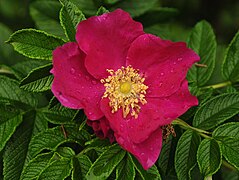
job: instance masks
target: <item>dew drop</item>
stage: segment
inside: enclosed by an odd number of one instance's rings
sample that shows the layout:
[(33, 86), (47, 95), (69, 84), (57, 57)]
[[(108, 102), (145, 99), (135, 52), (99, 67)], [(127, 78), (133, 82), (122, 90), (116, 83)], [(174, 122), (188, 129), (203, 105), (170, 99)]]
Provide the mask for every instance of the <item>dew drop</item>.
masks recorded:
[(92, 80), (92, 84), (95, 85), (98, 83), (94, 80)]
[(78, 76), (81, 77), (83, 76), (79, 73)]
[(145, 153), (141, 153), (141, 156), (144, 156)]
[(75, 69), (73, 68), (72, 67), (70, 71), (72, 75), (73, 74), (75, 73)]
[(159, 86), (160, 88), (163, 84), (161, 81), (159, 84)]
[(181, 58), (176, 59), (179, 61), (182, 61), (184, 59), (180, 57)]
[(90, 80), (90, 77), (89, 76), (85, 76), (86, 80)]
[(177, 64), (174, 60), (173, 64), (176, 65)]
[(165, 74), (162, 72), (159, 74), (162, 76)]
[(172, 69), (169, 71), (172, 73), (175, 71)]

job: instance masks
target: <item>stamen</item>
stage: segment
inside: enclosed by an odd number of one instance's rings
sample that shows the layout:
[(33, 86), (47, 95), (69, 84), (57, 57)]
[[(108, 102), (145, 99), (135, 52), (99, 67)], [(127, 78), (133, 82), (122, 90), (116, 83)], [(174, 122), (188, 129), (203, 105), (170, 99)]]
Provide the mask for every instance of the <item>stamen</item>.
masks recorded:
[(112, 109), (112, 113), (113, 113), (117, 112), (121, 107), (123, 111), (123, 117), (126, 118), (129, 113), (136, 118), (137, 118), (141, 108), (140, 105), (141, 104), (143, 105), (147, 103), (146, 98), (145, 100), (146, 91), (149, 87), (144, 84), (145, 78), (141, 77), (138, 70), (133, 69), (130, 65), (125, 68), (124, 66), (116, 71), (107, 69), (107, 72), (111, 75), (104, 79), (101, 79), (101, 82), (105, 84), (104, 85), (106, 90), (102, 98), (109, 98), (110, 102), (109, 101), (109, 105)]

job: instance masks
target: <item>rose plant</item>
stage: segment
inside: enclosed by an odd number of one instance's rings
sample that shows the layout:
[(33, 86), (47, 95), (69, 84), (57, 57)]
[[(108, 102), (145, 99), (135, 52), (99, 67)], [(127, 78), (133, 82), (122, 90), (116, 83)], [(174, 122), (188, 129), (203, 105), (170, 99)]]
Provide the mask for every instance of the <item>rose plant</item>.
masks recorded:
[[(105, 5), (110, 11), (101, 6), (98, 11), (94, 4), (83, 5), (79, 2), (64, 0), (47, 2), (38, 0), (32, 3), (35, 11), (31, 13), (33, 19), (40, 30), (32, 29), (25, 29), (19, 30), (12, 34), (7, 42), (11, 44), (18, 53), (23, 55), (28, 59), (13, 66), (0, 65), (0, 175), (5, 179), (140, 179), (200, 179), (217, 177), (226, 167), (236, 173), (239, 166), (238, 153), (239, 143), (238, 138), (239, 126), (238, 122), (239, 105), (238, 82), (239, 78), (238, 71), (239, 38), (237, 33), (228, 47), (221, 65), (222, 82), (210, 86), (211, 80), (217, 76), (215, 69), (216, 59), (216, 40), (212, 28), (208, 22), (202, 21), (195, 25), (190, 34), (187, 43), (180, 41), (175, 42), (166, 38), (160, 33), (163, 26), (153, 26), (161, 19), (157, 16), (145, 21), (150, 13), (158, 12), (163, 13), (167, 12), (169, 8), (153, 9), (155, 2), (151, 0), (146, 4), (142, 1), (136, 3), (137, 9), (131, 8), (130, 1), (103, 1), (96, 4)], [(60, 22), (50, 19), (43, 13), (40, 19), (36, 12), (45, 8), (53, 7), (59, 11)]]

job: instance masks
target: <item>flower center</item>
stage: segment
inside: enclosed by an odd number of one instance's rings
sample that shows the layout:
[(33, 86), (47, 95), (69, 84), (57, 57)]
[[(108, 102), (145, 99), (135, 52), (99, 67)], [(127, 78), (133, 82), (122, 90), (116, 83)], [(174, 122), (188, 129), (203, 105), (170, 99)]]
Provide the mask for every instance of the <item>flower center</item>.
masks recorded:
[(130, 82), (124, 82), (120, 84), (120, 89), (121, 93), (126, 94), (130, 93), (131, 89), (131, 85)]
[(140, 104), (146, 104), (147, 102), (145, 98), (146, 91), (149, 87), (144, 84), (145, 79), (139, 74), (139, 70), (137, 70), (131, 67), (132, 66), (127, 66), (117, 70), (117, 71), (107, 69), (107, 71), (111, 75), (104, 79), (101, 79), (101, 82), (104, 83), (105, 89), (106, 89), (104, 94), (102, 98), (109, 98), (110, 102), (109, 101), (109, 105), (112, 109), (112, 113), (113, 113), (117, 112), (121, 107), (123, 111), (123, 117), (126, 118), (126, 116), (130, 113), (133, 117), (137, 118), (140, 111)]

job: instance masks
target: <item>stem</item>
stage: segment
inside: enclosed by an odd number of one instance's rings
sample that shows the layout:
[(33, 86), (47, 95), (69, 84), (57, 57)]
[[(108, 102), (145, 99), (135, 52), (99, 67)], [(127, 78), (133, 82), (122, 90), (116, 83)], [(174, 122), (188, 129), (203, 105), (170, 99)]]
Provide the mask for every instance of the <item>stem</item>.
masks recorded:
[(205, 134), (211, 134), (210, 132), (200, 129), (193, 127), (188, 124), (182, 120), (178, 118), (171, 123), (174, 125), (178, 125), (182, 126), (182, 128), (186, 129), (190, 129), (195, 131), (199, 133), (202, 137), (207, 138), (212, 138), (209, 136)]
[(203, 89), (210, 88), (211, 88), (215, 89), (224, 87), (228, 86), (232, 84), (230, 81), (225, 81), (227, 82), (224, 82), (216, 84), (203, 87)]
[(224, 166), (229, 169), (233, 171), (237, 171), (237, 169), (226, 161), (224, 160), (222, 160), (222, 162), (223, 166)]

